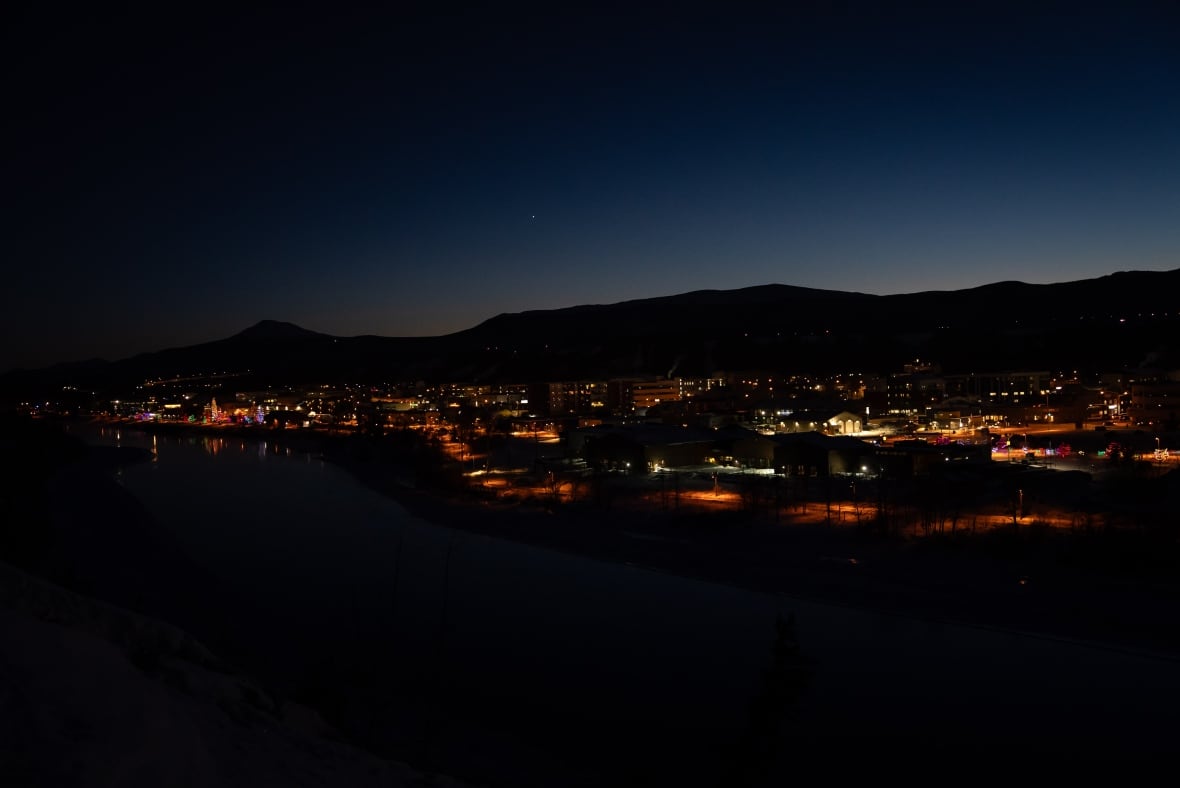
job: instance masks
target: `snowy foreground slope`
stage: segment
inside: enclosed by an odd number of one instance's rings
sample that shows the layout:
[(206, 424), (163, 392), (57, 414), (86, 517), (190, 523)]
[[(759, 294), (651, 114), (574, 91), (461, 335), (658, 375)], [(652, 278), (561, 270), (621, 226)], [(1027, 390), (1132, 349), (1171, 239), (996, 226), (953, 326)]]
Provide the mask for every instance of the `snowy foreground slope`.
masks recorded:
[(255, 786), (464, 786), (450, 777), (423, 773), (401, 763), (386, 761), (333, 739), (332, 732), (312, 710), (274, 699), (258, 684), (234, 672), (190, 636), (175, 627), (70, 592), (0, 563), (0, 782), (6, 786)]

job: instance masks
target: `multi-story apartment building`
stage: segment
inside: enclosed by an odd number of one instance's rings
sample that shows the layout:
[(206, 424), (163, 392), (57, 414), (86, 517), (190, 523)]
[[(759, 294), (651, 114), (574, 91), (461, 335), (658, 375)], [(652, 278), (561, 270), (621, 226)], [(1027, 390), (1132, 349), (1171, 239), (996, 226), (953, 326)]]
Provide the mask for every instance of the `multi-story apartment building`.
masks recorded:
[(1170, 430), (1180, 423), (1180, 382), (1172, 381), (1161, 382), (1132, 384), (1130, 388), (1130, 400), (1127, 414), (1130, 420), (1137, 424), (1152, 425)]
[(681, 388), (679, 378), (636, 381), (631, 384), (631, 395), (633, 407), (637, 410), (643, 410), (665, 402), (672, 402), (681, 400)]

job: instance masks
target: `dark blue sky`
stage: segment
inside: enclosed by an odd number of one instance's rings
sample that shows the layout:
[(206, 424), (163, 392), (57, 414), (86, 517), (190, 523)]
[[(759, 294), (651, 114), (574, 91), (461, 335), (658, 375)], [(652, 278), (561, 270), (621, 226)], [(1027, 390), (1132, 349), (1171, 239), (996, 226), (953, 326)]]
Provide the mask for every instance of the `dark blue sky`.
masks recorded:
[(1099, 14), (1075, 4), (1039, 5), (1036, 13), (998, 3), (904, 5), (815, 2), (770, 13), (753, 7), (587, 4), (582, 12), (497, 3), (443, 13), (427, 3), (377, 14), (200, 6), (178, 12), (25, 12), (4, 33), (8, 224), (1, 368), (131, 353), (222, 338), (267, 317), (334, 334), (423, 335), (461, 330), (499, 313), (775, 282), (881, 294), (967, 287), (1007, 279), (1044, 282), (1089, 278), (1119, 270), (1180, 268), (1180, 23), (1168, 4), (1112, 5)]

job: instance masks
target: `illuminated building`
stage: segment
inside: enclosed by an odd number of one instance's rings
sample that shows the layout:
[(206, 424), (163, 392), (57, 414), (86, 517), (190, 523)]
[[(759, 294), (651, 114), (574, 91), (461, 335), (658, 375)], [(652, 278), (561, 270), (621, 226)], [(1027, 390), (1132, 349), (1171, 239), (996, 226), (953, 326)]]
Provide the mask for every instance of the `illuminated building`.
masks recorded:
[(645, 410), (663, 402), (672, 402), (681, 400), (681, 388), (679, 378), (666, 380), (660, 379), (634, 382), (631, 387), (631, 396), (632, 406), (637, 410)]

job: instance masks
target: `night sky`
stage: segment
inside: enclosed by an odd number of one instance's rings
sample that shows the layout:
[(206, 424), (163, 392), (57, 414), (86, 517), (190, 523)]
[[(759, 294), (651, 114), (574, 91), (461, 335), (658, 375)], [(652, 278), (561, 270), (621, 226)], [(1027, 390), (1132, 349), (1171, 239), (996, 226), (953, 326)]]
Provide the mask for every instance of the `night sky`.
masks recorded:
[(4, 33), (6, 230), (0, 370), (96, 357), (109, 358), (223, 338), (267, 318), (333, 334), (430, 335), (462, 330), (499, 313), (776, 283), (882, 294), (967, 287), (1008, 279), (1048, 282), (1180, 266), (1180, 20), (1169, 4), (1109, 4), (1106, 13), (1081, 13), (1079, 4), (1039, 5), (1036, 14), (994, 3), (909, 5), (814, 2), (767, 12), (729, 6), (585, 4), (581, 11), (492, 2), (470, 10), (433, 3), (404, 4), (378, 15), (302, 7), (245, 11), (235, 6), (161, 4), (133, 14), (96, 7), (83, 16), (50, 3), (7, 19)]

